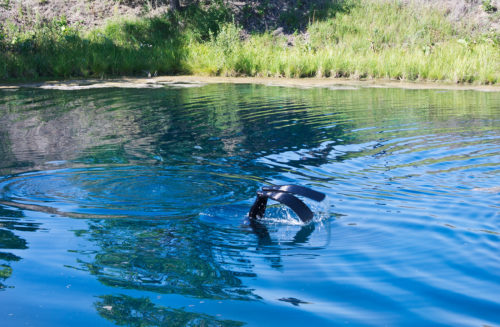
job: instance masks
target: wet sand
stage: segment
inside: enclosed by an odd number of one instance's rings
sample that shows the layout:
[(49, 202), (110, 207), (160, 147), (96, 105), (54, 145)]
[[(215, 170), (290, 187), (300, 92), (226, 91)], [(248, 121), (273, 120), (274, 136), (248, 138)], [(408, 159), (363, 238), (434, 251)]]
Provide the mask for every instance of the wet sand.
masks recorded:
[(52, 89), (71, 90), (115, 87), (120, 88), (152, 88), (161, 87), (164, 85), (171, 85), (179, 87), (193, 87), (216, 83), (253, 84), (258, 84), (272, 86), (308, 88), (321, 87), (319, 88), (342, 89), (374, 88), (430, 89), (443, 90), (473, 90), (487, 92), (500, 92), (500, 85), (488, 85), (456, 84), (440, 82), (405, 82), (394, 80), (380, 79), (360, 80), (356, 80), (332, 78), (278, 78), (254, 77), (221, 77), (199, 76), (160, 76), (152, 78), (132, 78), (128, 77), (100, 80), (102, 79), (89, 79), (54, 81), (49, 81), (30, 83), (26, 83), (0, 84), (0, 89), (4, 90), (9, 89), (14, 90), (20, 88), (35, 88)]

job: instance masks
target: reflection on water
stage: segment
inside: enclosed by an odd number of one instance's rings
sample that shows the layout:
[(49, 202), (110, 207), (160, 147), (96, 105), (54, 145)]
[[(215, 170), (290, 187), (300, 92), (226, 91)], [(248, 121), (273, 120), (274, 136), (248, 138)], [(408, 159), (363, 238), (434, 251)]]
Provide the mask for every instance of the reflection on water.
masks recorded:
[(251, 272), (251, 268), (244, 264), (245, 258), (235, 247), (230, 254), (232, 259), (242, 262), (238, 270), (229, 271), (222, 266), (223, 257), (229, 253), (214, 253), (208, 240), (212, 237), (210, 229), (201, 229), (199, 225), (187, 222), (168, 221), (120, 220), (108, 220), (89, 223), (89, 229), (84, 232), (86, 239), (101, 247), (90, 262), (81, 261), (80, 265), (92, 274), (97, 276), (102, 283), (114, 287), (131, 288), (156, 292), (180, 294), (209, 299), (253, 299), (257, 298), (241, 282), (238, 276), (255, 276)]
[[(0, 249), (27, 249), (26, 241), (16, 236), (15, 234), (8, 230), (0, 229)], [(19, 261), (21, 258), (11, 253), (2, 251), (0, 254), (0, 259), (2, 263), (0, 265), (0, 280), (4, 281), (12, 275), (12, 269), (8, 262)], [(0, 283), (0, 290), (6, 287), (3, 283)]]
[[(53, 90), (25, 89), (0, 93), (0, 290), (5, 302), (0, 308), (0, 317), (6, 326), (33, 325), (219, 326), (334, 325), (346, 323), (357, 325), (494, 325), (500, 321), (498, 258), (500, 204), (500, 94), (465, 91), (370, 89), (348, 90), (309, 89), (222, 84), (191, 88)], [(322, 205), (310, 204), (316, 215), (313, 223), (304, 226), (288, 209), (271, 205), (262, 221), (250, 222), (245, 218), (258, 188), (267, 183), (306, 185), (328, 194)]]
[(0, 291), (10, 286), (5, 285), (4, 282), (11, 276), (13, 271), (11, 265), (12, 262), (16, 262), (21, 260), (20, 256), (12, 252), (12, 251), (29, 249), (28, 248), (26, 240), (16, 234), (15, 231), (33, 232), (38, 230), (40, 225), (39, 223), (27, 222), (20, 219), (24, 216), (21, 211), (14, 210), (10, 210), (0, 205)]
[(120, 326), (140, 326), (144, 327), (153, 326), (195, 326), (218, 327), (233, 327), (245, 325), (244, 323), (230, 320), (220, 320), (215, 317), (203, 314), (195, 313), (179, 309), (157, 306), (147, 298), (134, 298), (124, 295), (116, 296), (108, 295), (106, 296), (100, 296), (100, 301), (95, 303), (96, 308), (100, 315), (106, 319)]

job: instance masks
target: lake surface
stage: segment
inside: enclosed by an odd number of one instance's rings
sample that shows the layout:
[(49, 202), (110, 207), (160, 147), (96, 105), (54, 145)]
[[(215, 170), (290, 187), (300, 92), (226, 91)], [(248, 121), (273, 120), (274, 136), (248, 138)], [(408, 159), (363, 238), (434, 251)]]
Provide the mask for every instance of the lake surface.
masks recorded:
[[(0, 326), (280, 326), (395, 325), (499, 326), (500, 318), (500, 93), (426, 90), (331, 88), (302, 89), (253, 85), (202, 85), (190, 84), (144, 88), (49, 90), (30, 88), (0, 90)], [(250, 225), (246, 216), (259, 188), (269, 184), (301, 184), (325, 193), (328, 198), (320, 204), (308, 203), (316, 214), (313, 222), (304, 226), (289, 209), (273, 203), (257, 230)]]

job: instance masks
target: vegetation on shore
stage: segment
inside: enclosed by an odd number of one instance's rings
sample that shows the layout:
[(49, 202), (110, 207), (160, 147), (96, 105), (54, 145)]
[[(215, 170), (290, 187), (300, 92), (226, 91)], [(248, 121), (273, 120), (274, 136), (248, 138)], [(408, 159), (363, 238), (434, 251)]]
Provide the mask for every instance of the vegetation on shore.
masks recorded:
[(396, 0), (376, 1), (362, 1), (334, 1), (319, 13), (314, 13), (305, 31), (287, 35), (280, 32), (265, 32), (246, 35), (231, 17), (231, 12), (220, 1), (206, 7), (193, 5), (179, 12), (156, 17), (133, 20), (111, 21), (105, 27), (82, 33), (62, 18), (29, 30), (22, 30), (12, 25), (3, 25), (0, 31), (0, 78), (83, 77), (101, 77), (115, 75), (173, 74), (191, 74), (237, 76), (329, 77), (364, 78), (386, 78), (406, 80), (424, 80), (487, 84), (498, 84), (500, 80), (500, 36), (497, 32), (477, 33), (472, 25), (451, 23), (440, 10), (408, 4)]

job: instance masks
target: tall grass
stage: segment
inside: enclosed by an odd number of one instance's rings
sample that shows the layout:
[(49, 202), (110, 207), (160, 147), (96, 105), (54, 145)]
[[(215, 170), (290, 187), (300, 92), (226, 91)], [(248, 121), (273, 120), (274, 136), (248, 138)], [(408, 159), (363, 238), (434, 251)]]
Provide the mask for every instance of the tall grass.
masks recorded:
[(187, 65), (194, 74), (305, 77), (391, 78), (405, 80), (432, 80), (492, 84), (500, 82), (500, 47), (492, 37), (478, 37), (471, 39), (472, 31), (466, 26), (457, 27), (448, 21), (442, 12), (429, 8), (404, 5), (397, 1), (355, 3), (347, 11), (338, 13), (335, 18), (310, 24), (305, 35), (295, 35), (292, 47), (289, 40), (282, 36), (275, 37), (270, 34), (253, 35), (242, 42), (236, 37), (239, 32), (237, 26), (229, 25), (223, 28), (217, 37), (206, 43), (191, 43), (189, 47)]
[(163, 18), (152, 18), (148, 19), (111, 22), (104, 28), (95, 30), (87, 34), (80, 33), (74, 28), (69, 27), (64, 21), (54, 22), (46, 26), (26, 32), (11, 32), (4, 40), (0, 57), (0, 78), (26, 78), (49, 77), (96, 76), (126, 74), (130, 75), (139, 74), (145, 71), (164, 73), (178, 73), (184, 52), (183, 40), (167, 19)]
[(167, 74), (190, 73), (184, 69), (187, 47), (187, 40), (195, 40), (199, 42), (209, 39), (210, 35), (218, 33), (220, 26), (230, 20), (229, 10), (224, 6), (222, 0), (214, 0), (207, 7), (194, 3), (182, 11), (152, 18), (132, 19), (120, 19), (108, 22), (106, 26), (89, 32), (82, 32), (68, 24), (64, 17), (28, 30), (23, 30), (13, 24), (0, 22), (0, 79), (17, 78), (30, 79), (44, 77), (97, 77), (117, 75), (143, 75), (147, 73)]
[(492, 84), (500, 83), (500, 48), (498, 35), (475, 35), (471, 26), (459, 26), (448, 21), (443, 13), (433, 9), (408, 5), (399, 0), (369, 1), (346, 0), (342, 2), (342, 8), (335, 7), (334, 15), (324, 15), (325, 20), (310, 22), (306, 32), (289, 36), (260, 33), (242, 39), (239, 27), (229, 21), (228, 11), (220, 6), (205, 11), (195, 7), (186, 9), (181, 15), (109, 22), (107, 26), (84, 34), (71, 27), (62, 19), (29, 31), (20, 31), (12, 26), (0, 25), (0, 78), (75, 77), (122, 75), (143, 75), (147, 72), (162, 74), (184, 73), (189, 74), (240, 76), (383, 78), (406, 80), (424, 80)]

